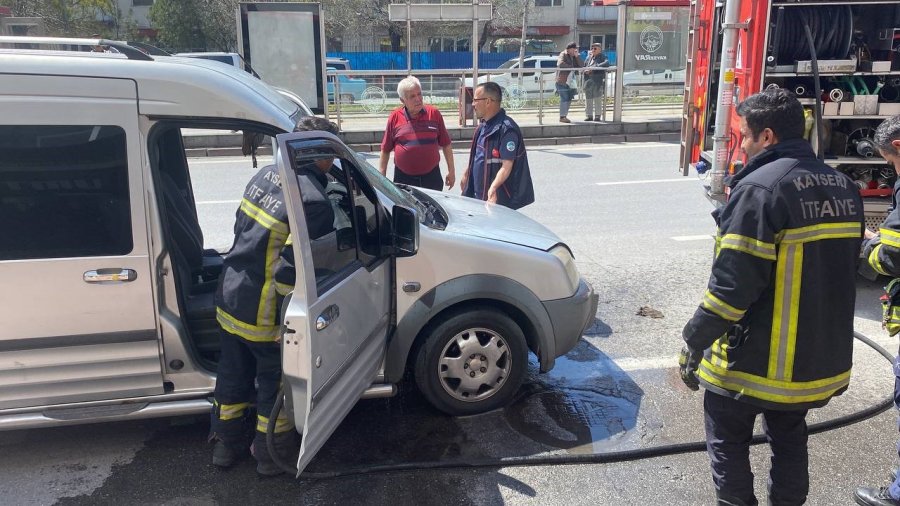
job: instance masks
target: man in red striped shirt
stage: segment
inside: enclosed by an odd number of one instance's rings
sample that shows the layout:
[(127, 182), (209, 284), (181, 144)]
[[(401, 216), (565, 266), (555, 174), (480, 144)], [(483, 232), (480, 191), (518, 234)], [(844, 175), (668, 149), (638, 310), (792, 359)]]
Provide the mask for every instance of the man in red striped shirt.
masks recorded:
[[(445, 183), (448, 188), (452, 188), (455, 182), (455, 169), (451, 141), (441, 114), (435, 107), (424, 104), (420, 82), (416, 77), (410, 76), (400, 81), (397, 91), (404, 106), (393, 111), (388, 120), (381, 146), (379, 169), (382, 174), (386, 174), (390, 152), (394, 150), (394, 182), (441, 191)], [(442, 179), (439, 163), (439, 151), (443, 151), (448, 168), (447, 178)]]

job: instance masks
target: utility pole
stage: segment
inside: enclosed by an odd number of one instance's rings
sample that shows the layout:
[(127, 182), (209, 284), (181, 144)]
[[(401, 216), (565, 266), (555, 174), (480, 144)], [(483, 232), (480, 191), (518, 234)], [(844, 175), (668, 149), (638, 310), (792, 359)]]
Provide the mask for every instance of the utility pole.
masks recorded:
[(520, 91), (523, 87), (523, 74), (522, 69), (523, 69), (525, 53), (527, 24), (528, 18), (528, 8), (531, 0), (523, 0), (523, 7), (522, 24), (520, 41), (519, 62), (519, 67), (518, 84)]
[(406, 6), (407, 10), (406, 15), (406, 43), (407, 49), (406, 53), (407, 67), (407, 71), (410, 72), (412, 67), (411, 62), (411, 25), (410, 4), (410, 0), (406, 0)]
[[(473, 99), (475, 88), (478, 83), (478, 64), (480, 48), (478, 44), (479, 40), (478, 23), (479, 23), (478, 8), (479, 0), (472, 0), (472, 10), (473, 30), (472, 43), (473, 65), (473, 74), (472, 87)], [(473, 126), (478, 124), (474, 114), (473, 113)]]

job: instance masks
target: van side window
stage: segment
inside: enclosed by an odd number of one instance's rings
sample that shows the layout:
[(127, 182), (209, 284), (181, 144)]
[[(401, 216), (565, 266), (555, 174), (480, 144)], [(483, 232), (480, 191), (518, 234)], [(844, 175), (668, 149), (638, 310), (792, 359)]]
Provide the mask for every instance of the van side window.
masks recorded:
[(121, 255), (129, 253), (133, 248), (127, 169), (126, 133), (121, 127), (104, 125), (54, 126), (28, 125), (2, 125), (0, 129), (0, 212), (4, 229), (0, 237), (0, 260)]
[(306, 160), (297, 160), (295, 166), (306, 219), (306, 224), (315, 272), (317, 291), (320, 295), (361, 265), (368, 265), (377, 260), (380, 252), (380, 234), (377, 211), (377, 199), (373, 190), (367, 185), (358, 184), (361, 178), (352, 160), (336, 157), (325, 175), (316, 172), (321, 170), (312, 159), (332, 152), (327, 148), (305, 150), (301, 156)]

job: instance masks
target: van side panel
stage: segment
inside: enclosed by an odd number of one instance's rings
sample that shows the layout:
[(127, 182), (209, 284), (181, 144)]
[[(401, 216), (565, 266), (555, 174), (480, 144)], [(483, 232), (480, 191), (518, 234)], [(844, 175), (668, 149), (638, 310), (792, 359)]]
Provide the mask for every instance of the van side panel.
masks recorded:
[(0, 238), (0, 391), (0, 409), (159, 394), (163, 392), (160, 352), (149, 258), (136, 87), (133, 80), (0, 74), (0, 170), (0, 213), (11, 217), (5, 240)]

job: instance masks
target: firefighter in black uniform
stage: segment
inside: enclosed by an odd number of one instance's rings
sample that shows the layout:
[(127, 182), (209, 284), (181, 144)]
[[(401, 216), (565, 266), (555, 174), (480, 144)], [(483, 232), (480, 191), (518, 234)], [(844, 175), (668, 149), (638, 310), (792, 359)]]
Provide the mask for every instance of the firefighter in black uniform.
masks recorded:
[(686, 345), (679, 358), (682, 379), (693, 391), (705, 386), (704, 411), (707, 447), (719, 505), (757, 505), (749, 459), (749, 446), (757, 414), (763, 414), (763, 427), (769, 439), (772, 455), (768, 492), (769, 505), (803, 504), (809, 491), (806, 410), (825, 405), (832, 397), (846, 390), (851, 374), (856, 271), (864, 225), (862, 202), (854, 182), (817, 160), (808, 142), (804, 140), (804, 111), (794, 94), (778, 88), (753, 95), (736, 107), (741, 122), (742, 150), (749, 161), (729, 182), (729, 203), (713, 214), (718, 226), (715, 257), (708, 287), (699, 307), (682, 332)]
[[(892, 207), (878, 234), (867, 229), (863, 253), (869, 264), (879, 274), (895, 278), (888, 286), (888, 295), (884, 303), (884, 326), (892, 336), (900, 332), (900, 274), (900, 210), (897, 205), (900, 197), (900, 177), (894, 185)], [(896, 171), (900, 171), (900, 116), (893, 116), (880, 124), (875, 133), (873, 141), (880, 154)], [(889, 486), (876, 488), (868, 487), (859, 487), (855, 494), (855, 501), (862, 505), (900, 506), (900, 478), (895, 477)], [(900, 410), (900, 356), (897, 356), (894, 366), (895, 379), (894, 402)], [(900, 454), (900, 442), (896, 447)]]
[[(267, 449), (266, 429), (281, 383), (281, 358), (278, 340), (280, 306), (284, 296), (294, 287), (295, 275), (288, 218), (277, 168), (271, 165), (262, 168), (248, 183), (236, 215), (235, 238), (232, 248), (226, 256), (215, 299), (218, 322), (221, 327), (221, 353), (218, 367), (210, 439), (216, 440), (212, 461), (218, 467), (229, 467), (247, 451), (251, 433), (255, 433), (249, 449), (257, 461), (257, 472), (264, 475), (280, 474), (282, 470), (274, 462)], [(334, 213), (324, 190), (327, 171), (332, 167), (333, 158), (319, 161), (298, 171), (298, 180), (301, 186), (309, 236), (314, 239), (333, 230)], [(293, 424), (282, 411), (275, 423), (275, 447), (281, 457), (289, 457), (297, 448), (297, 434)], [(337, 134), (337, 127), (329, 121), (315, 117), (306, 117), (297, 125), (297, 130), (320, 130)], [(252, 417), (254, 403), (256, 416)]]

